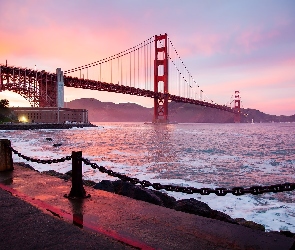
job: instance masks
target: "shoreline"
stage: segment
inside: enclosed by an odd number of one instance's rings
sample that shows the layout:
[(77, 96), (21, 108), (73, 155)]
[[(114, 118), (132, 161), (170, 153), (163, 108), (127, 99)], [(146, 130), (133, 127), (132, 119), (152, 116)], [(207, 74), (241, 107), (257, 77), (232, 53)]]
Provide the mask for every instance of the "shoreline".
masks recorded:
[[(90, 180), (83, 180), (83, 185), (95, 189), (104, 191), (122, 196), (128, 197), (137, 200), (145, 201), (145, 202), (163, 207), (187, 213), (194, 215), (217, 220), (246, 227), (251, 229), (268, 233), (277, 233), (291, 238), (295, 238), (295, 233), (289, 231), (280, 230), (282, 231), (265, 231), (264, 225), (257, 223), (253, 221), (249, 221), (243, 218), (234, 218), (223, 212), (211, 208), (207, 203), (194, 199), (195, 198), (177, 200), (170, 195), (157, 190), (145, 188), (141, 186), (135, 185), (129, 182), (124, 182), (118, 179), (114, 181), (104, 180), (98, 183)], [(23, 162), (16, 162), (15, 164), (24, 167), (42, 174), (49, 175), (63, 180), (68, 183), (72, 178), (72, 174), (71, 170), (64, 174), (53, 170), (43, 171), (41, 172), (35, 169), (30, 165)]]
[(70, 129), (76, 127), (76, 128), (93, 127), (97, 127), (97, 126), (91, 123), (75, 124), (66, 124), (56, 123), (48, 124), (50, 123), (38, 124), (31, 123), (25, 124), (19, 124), (13, 123), (11, 124), (0, 124), (0, 130), (26, 130), (45, 129)]
[[(72, 238), (76, 248), (81, 249), (87, 248), (84, 241), (80, 243), (76, 241), (80, 235), (89, 230), (97, 236), (97, 240), (107, 237), (115, 244), (123, 242), (126, 247), (145, 249), (268, 249), (289, 249), (294, 247), (294, 239), (278, 232), (265, 232), (253, 229), (237, 224), (228, 223), (216, 219), (208, 218), (171, 209), (121, 195), (92, 188), (85, 185), (85, 191), (92, 196), (86, 199), (68, 199), (64, 197), (71, 189), (71, 182), (37, 171), (32, 171), (27, 163), (25, 168), (15, 162), (13, 171), (2, 172), (0, 176), (1, 189), (11, 194), (1, 192), (2, 206), (1, 228), (6, 232), (10, 232), (1, 238), (7, 249), (16, 246), (22, 246), (25, 238), (35, 248), (39, 248), (45, 245), (52, 247), (52, 239), (58, 239), (65, 235), (73, 235), (67, 230), (75, 230), (74, 226), (79, 229)], [(27, 213), (26, 206), (31, 205), (41, 211), (39, 215), (44, 216), (49, 214), (57, 219), (53, 222), (59, 229), (64, 220), (68, 225), (68, 229), (57, 230), (51, 226), (47, 227), (49, 219), (42, 220), (36, 213)], [(25, 201), (18, 206), (16, 200), (6, 203), (7, 197), (14, 198)], [(92, 241), (92, 249), (97, 249), (100, 244)], [(41, 221), (41, 226), (37, 226), (34, 220)], [(71, 242), (70, 237), (66, 237), (66, 242)], [(58, 247), (64, 245), (57, 240)], [(116, 249), (111, 246), (102, 249)], [(20, 231), (26, 233), (24, 238)], [(41, 241), (35, 242), (41, 237)]]

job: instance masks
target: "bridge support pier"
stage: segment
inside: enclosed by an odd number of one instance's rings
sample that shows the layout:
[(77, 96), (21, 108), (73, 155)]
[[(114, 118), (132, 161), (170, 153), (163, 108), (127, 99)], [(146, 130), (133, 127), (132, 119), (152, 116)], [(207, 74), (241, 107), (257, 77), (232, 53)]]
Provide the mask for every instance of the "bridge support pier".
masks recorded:
[[(168, 116), (168, 98), (167, 93), (168, 95), (168, 56), (167, 49), (168, 45), (167, 44), (167, 35), (166, 33), (163, 35), (155, 36), (155, 49), (154, 72), (154, 90), (155, 94), (154, 101), (154, 114), (153, 123), (169, 123)], [(159, 88), (163, 90), (163, 94), (159, 94)]]

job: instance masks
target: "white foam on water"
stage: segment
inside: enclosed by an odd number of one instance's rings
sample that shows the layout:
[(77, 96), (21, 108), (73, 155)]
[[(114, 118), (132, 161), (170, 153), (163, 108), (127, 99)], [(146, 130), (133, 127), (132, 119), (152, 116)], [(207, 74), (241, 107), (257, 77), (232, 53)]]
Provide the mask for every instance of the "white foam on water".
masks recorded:
[[(119, 173), (154, 183), (168, 184), (201, 188), (231, 187), (240, 185), (248, 187), (254, 184), (267, 185), (288, 182), (295, 182), (295, 153), (293, 149), (295, 142), (295, 135), (289, 132), (294, 130), (295, 124), (287, 125), (286, 130), (279, 129), (274, 125), (257, 125), (253, 126), (228, 124), (182, 124), (170, 126), (155, 126), (139, 124), (123, 124), (118, 123), (104, 124), (99, 123), (97, 128), (75, 128), (67, 130), (38, 130), (16, 131), (0, 131), (0, 138), (10, 139), (14, 148), (24, 155), (40, 159), (50, 159), (64, 157), (71, 154), (72, 150), (83, 150), (83, 156), (93, 162)], [(224, 212), (234, 218), (241, 217), (265, 225), (267, 230), (289, 230), (295, 233), (295, 203), (294, 192), (284, 192), (284, 195), (270, 193), (256, 196), (252, 195), (235, 196), (231, 194), (221, 197), (212, 194), (204, 196), (197, 194), (187, 194), (172, 192), (166, 192), (177, 199), (195, 198), (206, 203), (213, 209)], [(71, 170), (71, 161), (48, 165), (28, 162), (13, 154), (14, 161), (21, 161), (29, 164), (39, 171), (52, 169), (62, 173)], [(108, 179), (113, 180), (117, 179), (83, 164), (83, 177), (97, 182)], [(62, 143), (61, 147), (53, 147), (53, 143)], [(280, 145), (276, 145), (277, 138), (284, 142)], [(52, 142), (45, 140), (52, 137)]]

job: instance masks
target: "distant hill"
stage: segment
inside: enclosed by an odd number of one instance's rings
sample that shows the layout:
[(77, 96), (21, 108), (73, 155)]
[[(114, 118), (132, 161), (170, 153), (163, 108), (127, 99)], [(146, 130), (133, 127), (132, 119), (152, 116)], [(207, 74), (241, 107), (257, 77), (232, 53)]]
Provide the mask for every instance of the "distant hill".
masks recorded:
[(132, 103), (127, 103), (117, 104), (110, 102), (102, 102), (96, 99), (90, 98), (84, 98), (80, 99), (77, 99), (67, 103), (66, 105), (68, 108), (79, 109), (83, 108), (88, 110), (88, 116), (90, 122), (140, 122), (151, 121), (151, 119), (153, 112), (152, 108), (146, 108), (136, 104)]
[[(151, 122), (153, 117), (153, 108), (146, 108), (134, 103), (125, 103), (117, 104), (110, 102), (102, 102), (96, 99), (90, 98), (84, 98), (80, 99), (77, 99), (67, 103), (66, 105), (68, 108), (79, 109), (83, 108), (88, 110), (89, 122)], [(234, 115), (228, 112), (215, 109), (198, 106), (190, 104), (183, 103), (169, 102), (169, 119), (171, 122), (186, 123), (234, 123)], [(295, 122), (295, 115), (289, 116), (281, 116), (269, 115), (254, 109), (242, 109), (242, 112), (249, 115), (246, 117), (242, 117), (241, 122), (251, 122), (253, 118), (255, 123), (262, 122)]]

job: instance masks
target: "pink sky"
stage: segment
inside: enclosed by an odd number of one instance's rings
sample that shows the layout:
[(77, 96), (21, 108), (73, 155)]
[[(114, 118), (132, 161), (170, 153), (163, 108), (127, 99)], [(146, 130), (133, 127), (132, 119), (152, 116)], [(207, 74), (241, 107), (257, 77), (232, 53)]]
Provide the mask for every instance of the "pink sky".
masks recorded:
[[(210, 99), (219, 104), (226, 104), (236, 89), (240, 91), (244, 108), (253, 108), (269, 114), (282, 115), (295, 115), (295, 14), (295, 2), (291, 0), (242, 0), (238, 1), (230, 0), (192, 1), (162, 0), (139, 1), (135, 0), (84, 1), (48, 0), (0, 0), (0, 64), (4, 64), (7, 59), (9, 65), (31, 68), (53, 72), (59, 67), (66, 70), (99, 60), (125, 50), (155, 35), (167, 33), (185, 64), (194, 78)], [(111, 102), (134, 102), (151, 108), (154, 100), (147, 98), (69, 88), (65, 88), (65, 100), (69, 101), (78, 98), (88, 97)], [(13, 92), (0, 92), (0, 99), (7, 98), (13, 106), (29, 106), (28, 101)], [(88, 74), (97, 78), (97, 71), (93, 71)]]

